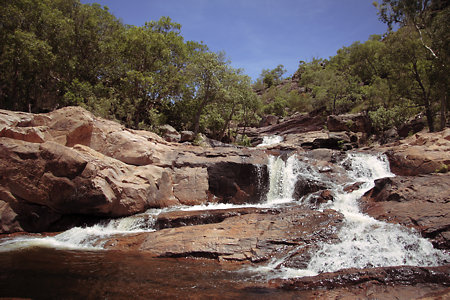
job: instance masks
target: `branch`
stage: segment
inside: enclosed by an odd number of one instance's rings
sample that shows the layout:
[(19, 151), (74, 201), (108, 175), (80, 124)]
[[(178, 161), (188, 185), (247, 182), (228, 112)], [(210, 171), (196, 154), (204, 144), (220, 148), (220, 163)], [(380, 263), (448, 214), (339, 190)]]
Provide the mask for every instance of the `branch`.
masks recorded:
[(418, 25), (416, 24), (415, 23), (415, 27), (419, 34), (422, 45), (428, 50), (429, 50), (434, 58), (439, 59), (439, 58), (431, 48), (427, 45), (425, 43), (423, 39), (422, 33)]

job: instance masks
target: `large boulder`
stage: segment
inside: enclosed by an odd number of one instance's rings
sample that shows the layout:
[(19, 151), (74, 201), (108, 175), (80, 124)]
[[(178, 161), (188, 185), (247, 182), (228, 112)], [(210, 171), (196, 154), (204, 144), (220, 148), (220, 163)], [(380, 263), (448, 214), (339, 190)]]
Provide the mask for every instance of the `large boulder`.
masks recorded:
[(78, 145), (72, 149), (51, 141), (40, 144), (14, 140), (7, 138), (0, 138), (0, 184), (2, 208), (2, 212), (8, 212), (8, 218), (2, 218), (2, 232), (8, 232), (21, 230), (30, 231), (39, 231), (50, 230), (53, 224), (68, 215), (74, 215), (104, 217), (116, 217), (129, 215), (143, 211), (151, 206), (158, 206), (156, 194), (159, 189), (156, 185), (157, 175), (161, 168), (153, 167), (135, 174), (135, 168), (112, 158), (107, 157), (83, 145)]
[(360, 201), (363, 211), (377, 219), (400, 224), (417, 229), (423, 236), (429, 238), (437, 248), (450, 249), (450, 174), (434, 174), (413, 177), (409, 176), (405, 177), (384, 178), (376, 180), (375, 187), (366, 193)]

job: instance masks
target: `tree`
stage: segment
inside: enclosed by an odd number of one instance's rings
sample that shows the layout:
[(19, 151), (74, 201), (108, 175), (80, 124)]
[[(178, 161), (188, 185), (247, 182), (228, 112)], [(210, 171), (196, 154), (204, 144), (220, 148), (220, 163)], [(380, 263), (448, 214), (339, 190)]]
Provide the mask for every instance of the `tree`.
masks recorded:
[[(448, 29), (450, 25), (450, 9), (449, 2), (444, 0), (384, 0), (380, 3), (375, 3), (379, 10), (380, 20), (386, 23), (391, 30), (394, 24), (404, 28), (409, 27), (411, 31), (416, 31), (421, 45), (428, 53), (432, 57), (430, 59), (435, 66), (435, 73), (439, 73), (439, 79), (435, 86), (439, 92), (441, 117), (441, 130), (445, 127), (448, 108), (448, 81), (450, 52), (449, 48), (450, 44), (450, 34)], [(430, 131), (434, 131), (434, 125), (431, 124), (433, 120), (428, 120)]]
[(269, 69), (263, 69), (260, 76), (255, 84), (256, 86), (260, 86), (263, 88), (269, 88), (280, 83), (283, 78), (283, 76), (287, 71), (282, 64), (281, 64), (271, 70)]
[(211, 103), (217, 100), (219, 96), (223, 91), (223, 85), (222, 80), (225, 74), (226, 68), (226, 63), (223, 54), (218, 54), (202, 50), (194, 52), (194, 53), (186, 69), (186, 75), (189, 80), (187, 84), (187, 89), (184, 94), (185, 100), (190, 102), (195, 108), (195, 112), (193, 118), (193, 125), (195, 134), (199, 133), (201, 116), (206, 106)]

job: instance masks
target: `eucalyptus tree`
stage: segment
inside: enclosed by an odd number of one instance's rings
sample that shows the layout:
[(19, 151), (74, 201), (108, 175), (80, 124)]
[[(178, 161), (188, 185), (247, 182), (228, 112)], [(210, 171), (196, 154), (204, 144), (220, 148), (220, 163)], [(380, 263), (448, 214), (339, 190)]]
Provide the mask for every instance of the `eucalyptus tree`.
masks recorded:
[[(449, 79), (448, 79), (450, 59), (450, 33), (448, 29), (450, 26), (450, 5), (448, 1), (444, 0), (384, 0), (379, 3), (375, 3), (379, 10), (379, 14), (380, 20), (384, 22), (392, 29), (394, 24), (404, 28), (408, 27), (410, 32), (414, 31), (417, 33), (416, 37), (421, 45), (428, 53), (429, 59), (435, 66), (433, 74), (438, 74), (438, 79), (436, 83), (436, 97), (440, 98), (440, 109), (441, 129), (445, 127), (446, 121), (446, 115), (448, 111), (449, 90), (448, 89)], [(432, 119), (428, 121), (430, 131), (434, 131), (433, 118), (432, 113), (428, 112), (427, 117)]]

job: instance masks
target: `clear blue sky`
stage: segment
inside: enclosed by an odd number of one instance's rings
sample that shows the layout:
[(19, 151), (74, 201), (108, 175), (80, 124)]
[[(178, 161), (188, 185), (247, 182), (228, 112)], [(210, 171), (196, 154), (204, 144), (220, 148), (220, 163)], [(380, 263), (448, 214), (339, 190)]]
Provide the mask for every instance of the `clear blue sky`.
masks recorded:
[(181, 33), (185, 40), (202, 41), (214, 52), (224, 51), (234, 68), (243, 68), (246, 74), (256, 79), (263, 69), (271, 69), (282, 63), (288, 71), (287, 76), (292, 74), (297, 70), (299, 60), (310, 61), (313, 57), (328, 58), (334, 55), (339, 48), (350, 45), (356, 41), (364, 42), (373, 34), (383, 34), (387, 26), (379, 21), (376, 8), (372, 4), (373, 0), (81, 0), (82, 3), (97, 3), (109, 7), (110, 12), (127, 24), (141, 26), (147, 21), (157, 20), (162, 16), (169, 16), (173, 21), (182, 24)]

